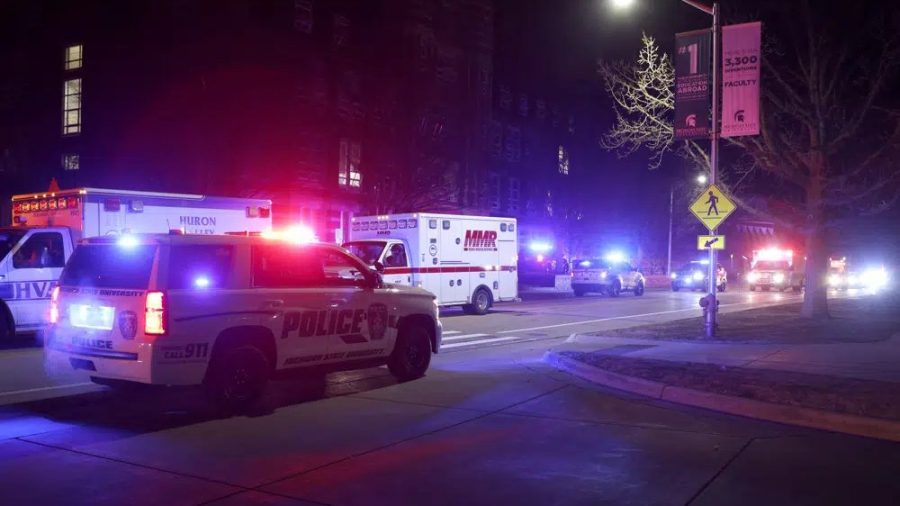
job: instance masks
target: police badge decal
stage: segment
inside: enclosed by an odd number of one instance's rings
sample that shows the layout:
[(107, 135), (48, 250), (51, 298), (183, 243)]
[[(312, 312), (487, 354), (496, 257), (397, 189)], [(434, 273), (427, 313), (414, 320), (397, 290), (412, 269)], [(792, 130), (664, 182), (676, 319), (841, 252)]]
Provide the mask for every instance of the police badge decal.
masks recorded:
[(379, 340), (383, 339), (387, 329), (388, 321), (388, 313), (386, 305), (377, 303), (369, 305), (367, 313), (367, 323), (370, 340)]
[(137, 329), (137, 321), (136, 314), (131, 311), (124, 311), (119, 313), (118, 321), (120, 333), (124, 339), (132, 339), (135, 337)]

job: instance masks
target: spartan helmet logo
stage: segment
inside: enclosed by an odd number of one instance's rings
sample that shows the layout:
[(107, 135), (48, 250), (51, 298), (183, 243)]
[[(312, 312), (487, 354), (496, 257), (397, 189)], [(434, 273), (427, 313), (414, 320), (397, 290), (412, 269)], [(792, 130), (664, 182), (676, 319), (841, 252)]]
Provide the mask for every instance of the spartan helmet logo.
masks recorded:
[(696, 125), (696, 116), (695, 114), (691, 114), (685, 117), (685, 125), (688, 127), (695, 127)]
[(369, 305), (367, 313), (367, 323), (370, 340), (378, 340), (383, 339), (387, 329), (388, 321), (388, 313), (386, 305), (377, 303)]
[(131, 311), (124, 311), (119, 313), (118, 322), (120, 333), (124, 339), (132, 339), (135, 337), (137, 329), (137, 321), (136, 314)]
[(745, 111), (743, 110), (738, 110), (734, 113), (734, 117), (735, 121), (742, 123), (745, 121)]

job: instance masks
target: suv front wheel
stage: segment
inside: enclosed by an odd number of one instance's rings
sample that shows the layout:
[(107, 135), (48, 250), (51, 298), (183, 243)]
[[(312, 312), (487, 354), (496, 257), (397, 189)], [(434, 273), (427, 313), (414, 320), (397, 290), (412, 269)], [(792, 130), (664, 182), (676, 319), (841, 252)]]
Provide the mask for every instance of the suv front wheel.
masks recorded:
[(407, 381), (418, 378), (424, 375), (429, 366), (432, 353), (430, 337), (426, 329), (419, 325), (413, 325), (401, 329), (395, 347), (388, 360), (389, 371), (400, 381)]
[(264, 353), (257, 347), (250, 345), (240, 345), (224, 352), (211, 363), (207, 387), (213, 399), (218, 406), (230, 410), (241, 410), (250, 406), (262, 395), (268, 381), (270, 368)]

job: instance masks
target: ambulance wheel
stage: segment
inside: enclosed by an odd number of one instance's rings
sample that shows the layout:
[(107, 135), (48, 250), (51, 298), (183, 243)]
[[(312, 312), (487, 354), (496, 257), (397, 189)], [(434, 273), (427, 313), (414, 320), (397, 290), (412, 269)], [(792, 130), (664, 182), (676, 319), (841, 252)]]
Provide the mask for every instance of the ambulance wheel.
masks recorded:
[(611, 297), (618, 297), (621, 293), (621, 284), (617, 281), (616, 281), (608, 288), (607, 289), (607, 294)]
[(485, 288), (478, 288), (473, 295), (471, 304), (466, 305), (464, 308), (466, 312), (470, 314), (481, 315), (487, 314), (491, 306), (491, 295)]
[(639, 281), (634, 290), (634, 295), (637, 296), (643, 296), (645, 292), (645, 287), (643, 282)]
[(419, 325), (410, 325), (401, 328), (396, 344), (387, 362), (388, 368), (392, 375), (402, 382), (409, 381), (423, 376), (429, 366), (432, 352), (430, 337), (427, 330)]
[(252, 405), (262, 395), (269, 378), (270, 367), (264, 353), (257, 347), (250, 345), (240, 345), (223, 352), (210, 366), (211, 370), (208, 383), (209, 392), (217, 406), (228, 411), (237, 411), (245, 409)]
[(587, 293), (582, 289), (575, 288), (574, 290), (573, 288), (574, 295), (577, 297), (582, 297)]
[(794, 293), (798, 293), (802, 292), (803, 288), (803, 284), (802, 283), (799, 285), (793, 286), (792, 289)]

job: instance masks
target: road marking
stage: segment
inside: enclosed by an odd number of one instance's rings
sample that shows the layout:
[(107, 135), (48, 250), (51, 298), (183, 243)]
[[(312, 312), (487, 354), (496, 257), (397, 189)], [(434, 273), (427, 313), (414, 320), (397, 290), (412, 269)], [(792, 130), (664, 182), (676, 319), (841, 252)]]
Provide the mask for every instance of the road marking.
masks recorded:
[[(700, 312), (699, 308), (686, 308), (682, 309), (662, 311), (649, 313), (629, 315), (610, 317), (598, 319), (572, 322), (527, 328), (506, 330), (496, 332), (496, 334), (503, 334), (523, 332), (556, 328), (617, 320), (678, 313), (687, 312), (685, 311)], [(719, 306), (721, 308), (754, 303), (749, 302), (741, 303), (724, 304)]]
[(484, 339), (478, 340), (459, 343), (455, 343), (441, 346), (441, 350), (474, 345), (488, 343), (492, 343), (501, 342), (519, 339), (523, 338), (516, 336), (508, 336), (506, 337), (497, 337), (489, 339)]
[(442, 341), (455, 341), (472, 338), (478, 337), (482, 337), (490, 335), (485, 333), (475, 333), (473, 334), (458, 335), (447, 338), (443, 338)]
[(462, 332), (457, 330), (452, 330), (450, 331), (444, 331), (443, 334), (444, 336), (451, 335), (459, 334)]
[(16, 395), (30, 393), (63, 389), (67, 389), (79, 387), (83, 386), (94, 385), (94, 383), (90, 382), (84, 382), (82, 383), (45, 387), (36, 388), (21, 390), (5, 392), (0, 393), (0, 397)]

